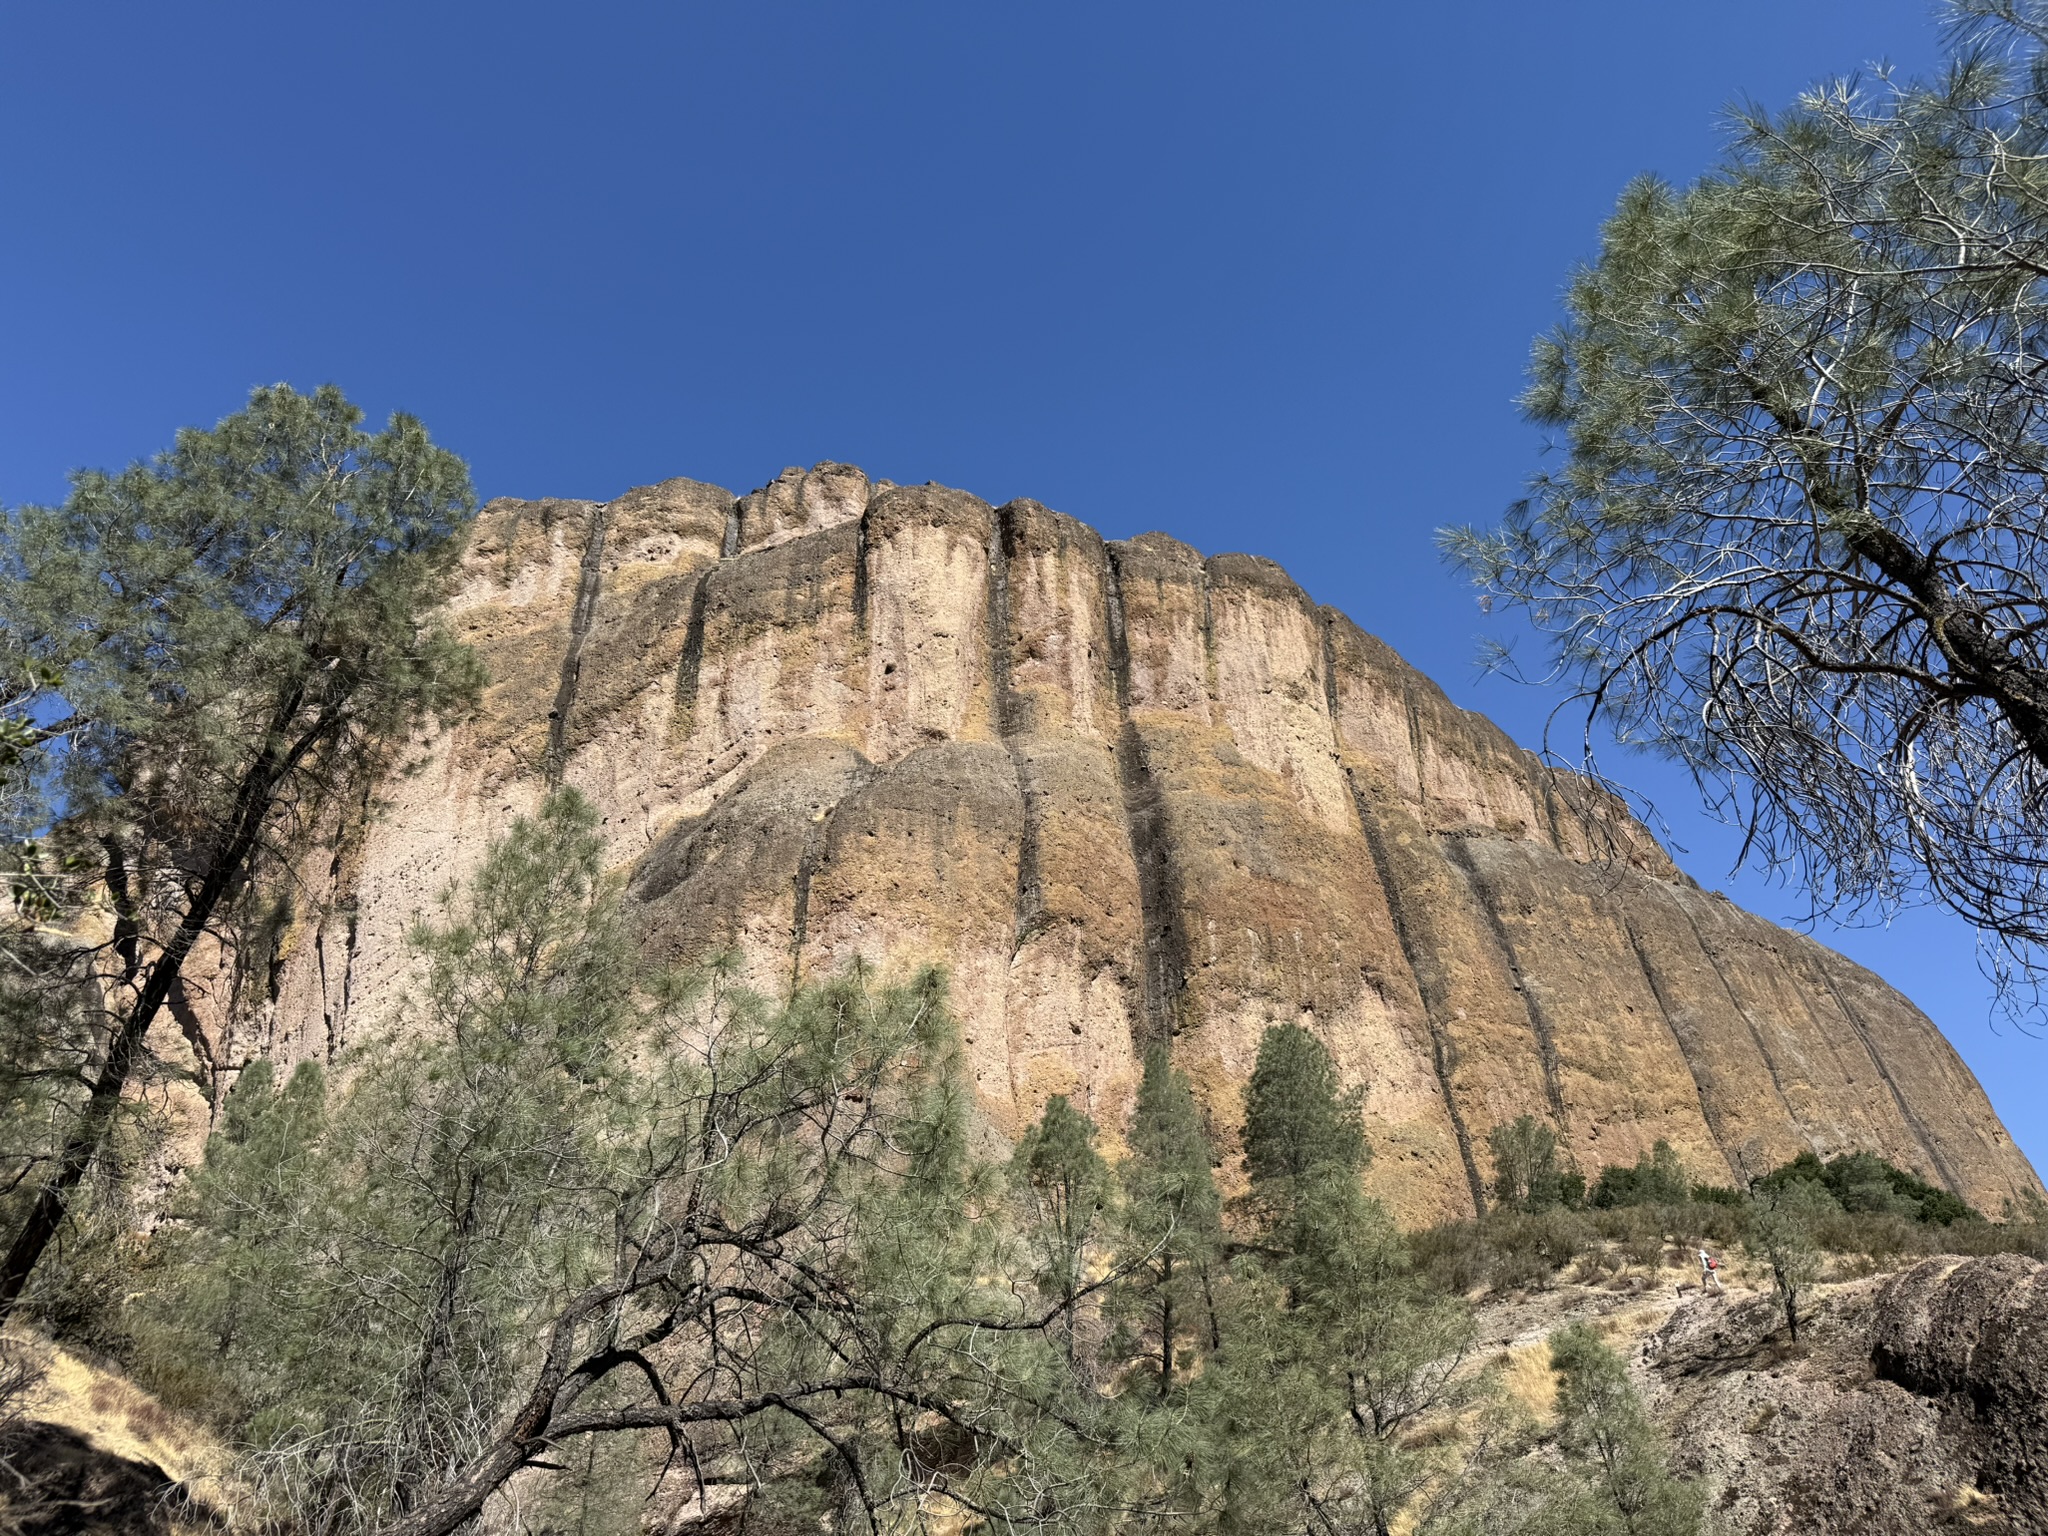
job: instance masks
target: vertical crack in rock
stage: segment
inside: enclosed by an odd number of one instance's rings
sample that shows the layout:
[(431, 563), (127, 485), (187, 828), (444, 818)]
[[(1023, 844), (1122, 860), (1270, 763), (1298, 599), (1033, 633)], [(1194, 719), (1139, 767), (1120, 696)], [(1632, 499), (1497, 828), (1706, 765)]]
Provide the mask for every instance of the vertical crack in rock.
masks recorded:
[[(817, 864), (829, 847), (830, 829), (839, 809), (876, 776), (871, 771), (850, 787), (809, 830), (795, 870), (792, 913), (791, 988), (801, 985), (804, 954), (808, 935), (808, 911), (811, 887)], [(874, 500), (871, 494), (856, 521), (851, 600), (855, 641), (866, 641), (869, 629), (870, 582), (869, 571), (870, 531)]]
[(1216, 644), (1213, 604), (1213, 592), (1209, 571), (1209, 560), (1203, 559), (1198, 566), (1201, 585), (1203, 664), (1204, 690), (1211, 724), (1218, 723), (1218, 705), (1220, 700), (1219, 667)]
[(1459, 837), (1451, 836), (1438, 839), (1449, 862), (1463, 874), (1522, 1002), (1538, 1047), (1546, 1095), (1559, 1136), (1568, 1137), (1569, 1127), (1561, 1084), (1561, 1068), (1553, 1031), (1546, 1011), (1527, 983), (1510, 936), (1499, 913), (1495, 893)]
[(1179, 1000), (1187, 975), (1187, 945), (1181, 917), (1159, 789), (1150, 771), (1137, 726), (1126, 719), (1119, 733), (1117, 754), (1132, 845), (1138, 869), (1143, 951), (1144, 1041), (1169, 1043), (1178, 1031)]
[[(378, 782), (375, 776), (363, 777), (357, 799), (338, 814), (327, 870), (327, 889), (303, 912), (289, 898), (277, 924), (266, 933), (265, 1001), (262, 1007), (264, 1042), (258, 1054), (268, 1057), (275, 1048), (279, 1008), (291, 962), (285, 935), (303, 926), (310, 927), (329, 1062), (337, 1055), (340, 1033), (327, 963), (325, 933), (334, 913), (347, 912), (347, 925), (338, 1005), (343, 1021), (352, 1004), (353, 970), (358, 958), (361, 903), (360, 877), (363, 852), (369, 839)], [(229, 1025), (242, 1014), (238, 1002), (228, 1013)]]
[(694, 730), (705, 639), (706, 610), (710, 571), (698, 573), (692, 588), (688, 607), (684, 642), (677, 672), (674, 730), (678, 739), (687, 738)]
[(1315, 615), (1319, 632), (1326, 713), (1330, 721), (1333, 753), (1341, 758), (1343, 745), (1334, 643), (1332, 637), (1333, 616), (1330, 610), (1320, 610)]
[(1458, 1147), (1477, 1215), (1484, 1215), (1488, 1207), (1469, 1129), (1452, 1088), (1457, 1051), (1448, 1034), (1446, 988), (1438, 963), (1413, 932), (1396, 885), (1379, 821), (1347, 766), (1344, 777), (1385, 898), (1396, 935), (1420, 998), (1430, 1039), (1433, 1068)]
[(1428, 812), (1429, 804), (1422, 725), (1413, 698), (1413, 679), (1404, 672), (1401, 679), (1402, 698), (1416, 780), (1417, 820), (1425, 831), (1429, 830)]
[(280, 1001), (288, 960), (288, 953), (285, 946), (276, 935), (272, 935), (269, 942), (265, 965), (264, 989), (265, 1003), (269, 1009), (274, 1010)]
[(1107, 610), (1105, 625), (1110, 654), (1111, 681), (1120, 722), (1128, 719), (1130, 708), (1130, 665), (1129, 646), (1121, 588), (1121, 571), (1115, 547), (1105, 542), (1105, 601)]
[(1820, 958), (1807, 957), (1820, 974), (1826, 990), (1852, 1028), (1906, 1124), (1951, 1192), (1961, 1195), (1965, 1186), (1941, 1151), (1938, 1142), (1905, 1095), (1892, 1072), (1871, 1040), (1867, 1025), (1837, 984), (1828, 961), (1831, 957), (1824, 950)]
[(1177, 1031), (1180, 995), (1188, 973), (1188, 946), (1165, 826), (1161, 792), (1147, 762), (1142, 738), (1131, 716), (1129, 640), (1122, 597), (1120, 563), (1114, 546), (1109, 546), (1106, 584), (1107, 622), (1120, 723), (1116, 755), (1132, 849), (1137, 868), (1141, 929), (1141, 996), (1143, 1011), (1140, 1044), (1170, 1043)]
[(739, 501), (735, 500), (727, 513), (721, 542), (720, 559), (730, 559), (739, 553), (742, 527)]
[(830, 850), (832, 833), (838, 812), (872, 785), (883, 771), (859, 757), (859, 765), (840, 797), (816, 816), (806, 834), (793, 877), (792, 928), (790, 983), (792, 992), (802, 983), (804, 954), (808, 936), (808, 911), (812, 882), (818, 865)]
[(326, 957), (325, 926), (323, 922), (314, 928), (313, 945), (316, 970), (319, 980), (322, 1015), (327, 1042), (326, 1059), (331, 1063), (334, 1056), (334, 1017), (330, 992)]
[[(352, 1004), (354, 966), (358, 959), (360, 913), (359, 908), (352, 903), (348, 910), (348, 918), (345, 936), (340, 995), (340, 1016), (342, 1033), (346, 1034), (346, 1025)], [(330, 1048), (330, 1060), (334, 1053)]]
[[(790, 975), (790, 989), (792, 997), (801, 984), (804, 953), (807, 940), (809, 895), (816, 864), (824, 841), (821, 826), (814, 826), (808, 834), (794, 873)], [(826, 821), (831, 819), (828, 811)]]
[(1023, 804), (1012, 959), (1041, 923), (1044, 907), (1039, 828), (1043, 807), (1030, 762), (1016, 738), (1031, 724), (1013, 690), (1009, 563), (1016, 522), (1006, 507), (996, 511), (989, 549), (988, 604), (989, 645), (997, 733), (1010, 757)]
[(549, 714), (548, 743), (544, 765), (545, 780), (550, 790), (560, 785), (565, 767), (568, 724), (576, 697), (583, 646), (593, 619), (602, 579), (601, 565), (609, 504), (592, 509), (590, 531), (580, 565), (577, 593), (571, 615), (569, 639), (563, 658), (556, 698)]
[(1457, 1049), (1448, 1036), (1446, 988), (1440, 967), (1412, 929), (1395, 879), (1379, 821), (1352, 769), (1341, 762), (1341, 731), (1331, 619), (1326, 613), (1320, 620), (1325, 700), (1331, 723), (1333, 741), (1360, 830), (1365, 839), (1402, 953), (1422, 1004), (1425, 1024), (1430, 1038), (1432, 1066), (1452, 1126), (1477, 1215), (1484, 1215), (1487, 1209), (1483, 1179), (1479, 1170), (1470, 1133), (1454, 1093), (1452, 1076)]
[(852, 600), (854, 636), (863, 640), (869, 632), (870, 585), (869, 564), (871, 516), (874, 500), (872, 496), (857, 519), (852, 580)]
[(1732, 1171), (1736, 1165), (1736, 1148), (1732, 1146), (1724, 1115), (1715, 1092), (1711, 1068), (1706, 1066), (1707, 1050), (1698, 1030), (1689, 1021), (1681, 1023), (1685, 1010), (1675, 1009), (1643, 942), (1636, 924), (1624, 908), (1619, 915), (1641, 972), (1695, 1088), (1695, 1094), (1703, 1120)]
[[(1764, 1033), (1750, 1009), (1742, 1002), (1727, 974), (1718, 952), (1709, 942), (1687, 898), (1681, 897), (1677, 903), (1730, 1004), (1731, 1009), (1742, 1019), (1770, 1079), (1787, 1123), (1796, 1128), (1801, 1137), (1808, 1137), (1808, 1131), (1785, 1094), (1783, 1081), (1777, 1061), (1770, 1050)], [(1749, 1169), (1739, 1167), (1736, 1172), (1745, 1179), (1751, 1176)]]
[(1549, 828), (1552, 848), (1561, 853), (1566, 851), (1557, 809), (1554, 776), (1549, 772), (1546, 764), (1540, 759), (1534, 759), (1535, 766), (1534, 770), (1540, 778), (1545, 814)]

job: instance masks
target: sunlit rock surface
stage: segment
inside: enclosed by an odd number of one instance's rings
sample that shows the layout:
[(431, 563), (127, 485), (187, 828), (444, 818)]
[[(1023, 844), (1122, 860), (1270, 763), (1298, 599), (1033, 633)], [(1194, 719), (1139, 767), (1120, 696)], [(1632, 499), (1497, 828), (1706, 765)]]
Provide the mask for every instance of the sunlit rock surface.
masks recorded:
[(1313, 1028), (1363, 1095), (1375, 1153), (1368, 1181), (1408, 1220), (1469, 1213), (1483, 1193), (1488, 1129), (1525, 1112), (1548, 1120), (1587, 1173), (1669, 1139), (1698, 1179), (1729, 1183), (1804, 1151), (1872, 1150), (1994, 1213), (2038, 1183), (1966, 1068), (1924, 1015), (1868, 971), (1693, 886), (1625, 810), (1578, 780), (1548, 769), (1337, 611), (1315, 606), (1273, 562), (1238, 553), (1207, 557), (1159, 533), (1117, 543), (1031, 500), (995, 507), (957, 489), (872, 483), (854, 467), (823, 463), (742, 497), (687, 479), (639, 489), (609, 503), (497, 500), (477, 520), (452, 616), (493, 672), (481, 718), (429, 744), (307, 869), (278, 955), (263, 958), (269, 1002), (238, 1011), (223, 1057), (328, 1055), (395, 1017), (408, 977), (405, 930), (553, 780), (592, 797), (648, 946), (677, 959), (735, 949), (754, 983), (774, 990), (862, 957), (886, 969), (943, 961), (986, 1123), (1008, 1135), (1064, 1092), (1117, 1133), (1148, 1041), (1170, 1040), (1228, 1154), (1261, 1030), (1282, 1019)]

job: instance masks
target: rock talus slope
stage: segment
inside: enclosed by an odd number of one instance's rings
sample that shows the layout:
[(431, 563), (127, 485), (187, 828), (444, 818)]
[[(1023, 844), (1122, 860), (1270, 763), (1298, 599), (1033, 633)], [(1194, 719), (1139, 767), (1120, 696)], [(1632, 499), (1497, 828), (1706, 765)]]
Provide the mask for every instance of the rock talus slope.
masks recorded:
[(1871, 1149), (1990, 1210), (2039, 1184), (1966, 1069), (1924, 1015), (1873, 975), (1690, 884), (1622, 807), (1537, 761), (1335, 610), (1319, 608), (1271, 561), (1197, 552), (1158, 533), (1118, 543), (1029, 500), (996, 508), (957, 489), (872, 483), (852, 466), (820, 464), (742, 497), (686, 479), (638, 489), (610, 503), (494, 501), (476, 522), (452, 615), (494, 677), (481, 714), (380, 789), (381, 806), (319, 863), (271, 975), (270, 1004), (239, 1024), (227, 1056), (328, 1054), (378, 1022), (406, 975), (405, 929), (505, 823), (563, 781), (593, 798), (649, 947), (675, 958), (735, 949), (755, 983), (775, 989), (862, 956), (884, 967), (944, 961), (988, 1122), (1011, 1133), (1064, 1092), (1113, 1130), (1128, 1108), (1146, 1043), (1168, 1039), (1228, 1142), (1262, 1029), (1284, 1019), (1314, 1028), (1365, 1096), (1376, 1190), (1411, 1220), (1469, 1212), (1482, 1196), (1488, 1128), (1526, 1112), (1548, 1120), (1587, 1171), (1670, 1140), (1699, 1178), (1728, 1182), (1807, 1150)]

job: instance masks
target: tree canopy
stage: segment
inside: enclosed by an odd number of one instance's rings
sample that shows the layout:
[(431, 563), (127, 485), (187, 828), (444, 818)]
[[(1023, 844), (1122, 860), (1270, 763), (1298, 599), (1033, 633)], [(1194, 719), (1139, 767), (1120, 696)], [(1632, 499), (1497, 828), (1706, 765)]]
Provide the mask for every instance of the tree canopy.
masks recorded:
[(1555, 670), (1600, 719), (1624, 742), (1675, 757), (1747, 836), (1745, 855), (1802, 872), (1820, 900), (1851, 910), (1935, 899), (1991, 935), (2002, 979), (2031, 971), (2048, 930), (2048, 364), (2048, 9), (2030, 0), (1974, 0), (1955, 9), (1955, 50), (1939, 78), (1911, 82), (1880, 73), (1819, 86), (1782, 113), (1743, 109), (1723, 163), (1684, 189), (1647, 177), (1629, 186), (1603, 232), (1598, 258), (1572, 277), (1562, 325), (1536, 344), (1524, 410), (1558, 437), (1561, 454), (1496, 530), (1449, 530), (1445, 543), (1491, 597), (1521, 607), (1548, 638)]
[[(154, 1376), (204, 1406), (244, 1444), (267, 1507), (316, 1529), (437, 1535), (467, 1527), (513, 1477), (598, 1441), (667, 1442), (640, 1466), (671, 1467), (700, 1500), (721, 1486), (763, 1484), (749, 1508), (772, 1527), (874, 1528), (936, 1494), (1015, 1526), (1052, 1524), (1087, 1491), (1059, 1482), (1041, 1439), (1064, 1437), (1070, 1411), (1040, 1308), (993, 1286), (1001, 1230), (968, 1214), (988, 1194), (969, 1151), (955, 1036), (935, 974), (886, 988), (856, 970), (774, 1005), (721, 983), (718, 971), (677, 972), (639, 962), (602, 866), (595, 811), (565, 790), (493, 846), (476, 876), (413, 936), (425, 980), (391, 1036), (364, 1043), (339, 1094), (309, 1065), (280, 1086), (263, 1067), (244, 1075), (157, 1258), (139, 1323)], [(1076, 1114), (1058, 1135), (1064, 1152), (1087, 1162), (1086, 1123)], [(1059, 1274), (1044, 1279), (1053, 1315), (1074, 1303), (1074, 1284)]]
[[(361, 430), (361, 412), (331, 385), (304, 396), (283, 385), (255, 390), (246, 408), (207, 430), (182, 430), (168, 453), (118, 473), (80, 472), (61, 506), (9, 509), (0, 532), (0, 811), (14, 840), (16, 902), (30, 921), (0, 928), (0, 986), (30, 995), (27, 1008), (0, 1005), (0, 1020), (46, 1015), (60, 993), (78, 1028), (33, 1033), (29, 1053), (16, 1052), (37, 1113), (7, 1123), (12, 1244), (0, 1266), (0, 1316), (17, 1300), (99, 1154), (146, 1056), (149, 1028), (166, 1008), (179, 1019), (203, 1078), (212, 1075), (211, 1046), (186, 992), (185, 963), (203, 941), (233, 945), (232, 920), (261, 868), (286, 858), (341, 794), (360, 788), (413, 728), (460, 714), (476, 697), (480, 668), (436, 613), (473, 498), (466, 467), (403, 414), (376, 435)], [(104, 943), (39, 931), (39, 923), (101, 900), (111, 911)]]
[(1280, 1184), (1292, 1189), (1315, 1175), (1355, 1176), (1368, 1163), (1370, 1154), (1360, 1116), (1361, 1092), (1340, 1090), (1335, 1063), (1320, 1040), (1298, 1025), (1277, 1025), (1265, 1031), (1245, 1097), (1244, 1157), (1246, 1173), (1254, 1184)]

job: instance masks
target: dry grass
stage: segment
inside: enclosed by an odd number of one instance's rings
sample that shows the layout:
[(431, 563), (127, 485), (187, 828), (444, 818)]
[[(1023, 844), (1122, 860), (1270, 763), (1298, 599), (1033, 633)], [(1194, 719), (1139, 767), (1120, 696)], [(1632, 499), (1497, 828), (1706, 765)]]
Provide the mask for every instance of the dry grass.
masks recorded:
[(23, 1394), (18, 1410), (25, 1417), (72, 1429), (107, 1454), (154, 1465), (210, 1503), (224, 1503), (231, 1458), (225, 1447), (199, 1427), (164, 1408), (157, 1400), (124, 1378), (26, 1330), (10, 1328), (5, 1341), (37, 1365), (41, 1378)]
[(1984, 1492), (1969, 1484), (1961, 1484), (1955, 1489), (1950, 1504), (1950, 1512), (1953, 1519), (1965, 1529), (1977, 1528), (2002, 1531), (2012, 1529), (1995, 1496)]
[(1539, 1424), (1549, 1425), (1555, 1418), (1558, 1383), (1550, 1362), (1550, 1347), (1547, 1339), (1511, 1347), (1504, 1351), (1500, 1365), (1499, 1379), (1506, 1394), (1529, 1411)]

